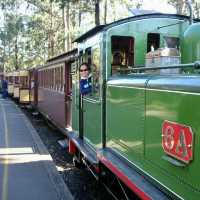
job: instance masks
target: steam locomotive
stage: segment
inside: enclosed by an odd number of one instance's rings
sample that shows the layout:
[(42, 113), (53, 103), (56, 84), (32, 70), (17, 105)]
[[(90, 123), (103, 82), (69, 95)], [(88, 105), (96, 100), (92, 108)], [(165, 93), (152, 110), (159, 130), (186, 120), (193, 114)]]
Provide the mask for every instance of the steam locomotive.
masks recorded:
[[(30, 103), (34, 106), (49, 119), (69, 138), (69, 152), (74, 155), (74, 165), (79, 166), (87, 166), (96, 178), (100, 180), (112, 193), (114, 197), (120, 196), (120, 199), (133, 199), (135, 194), (141, 199), (177, 199), (198, 200), (200, 195), (200, 183), (198, 177), (198, 170), (200, 166), (200, 158), (198, 154), (200, 146), (200, 125), (199, 121), (200, 115), (200, 73), (200, 21), (187, 16), (168, 14), (155, 13), (131, 17), (117, 21), (107, 25), (102, 25), (92, 29), (75, 40), (79, 48), (48, 60), (44, 66), (29, 70)], [(90, 67), (92, 90), (88, 95), (81, 95), (79, 84), (80, 80), (79, 67), (82, 62), (87, 62)], [(115, 186), (119, 189), (117, 193)]]

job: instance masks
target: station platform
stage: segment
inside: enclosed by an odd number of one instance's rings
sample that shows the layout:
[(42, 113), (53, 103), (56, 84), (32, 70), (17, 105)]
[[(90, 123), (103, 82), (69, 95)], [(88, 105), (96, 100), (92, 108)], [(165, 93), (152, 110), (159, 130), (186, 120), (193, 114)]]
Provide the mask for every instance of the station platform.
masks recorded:
[(70, 192), (66, 186), (62, 178), (57, 171), (52, 159), (37, 133), (29, 121), (16, 104), (8, 99), (2, 99), (0, 96), (0, 200), (72, 200), (73, 198)]

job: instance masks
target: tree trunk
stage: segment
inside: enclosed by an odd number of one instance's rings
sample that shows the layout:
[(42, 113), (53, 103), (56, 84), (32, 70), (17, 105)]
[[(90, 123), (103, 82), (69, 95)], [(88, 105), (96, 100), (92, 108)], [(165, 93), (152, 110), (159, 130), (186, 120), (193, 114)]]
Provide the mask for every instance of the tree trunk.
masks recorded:
[(200, 7), (199, 7), (197, 2), (196, 1), (195, 6), (196, 16), (194, 17), (199, 18), (200, 18)]
[(184, 5), (184, 1), (183, 0), (179, 0), (176, 2), (176, 6), (177, 14), (183, 14), (184, 10), (183, 11)]
[(95, 24), (96, 26), (100, 25), (100, 15), (99, 2), (101, 0), (95, 0)]
[(62, 13), (63, 27), (64, 36), (63, 41), (63, 50), (65, 53), (66, 49), (66, 28), (65, 15), (65, 9), (64, 5), (62, 9)]
[(18, 44), (18, 39), (16, 35), (15, 44), (15, 70), (18, 70), (19, 69), (18, 62), (18, 46), (17, 42)]
[(70, 49), (70, 20), (69, 17), (70, 17), (69, 10), (70, 10), (69, 6), (70, 8), (69, 3), (68, 1), (66, 4), (66, 9), (65, 13), (66, 17), (65, 15), (66, 27), (66, 33), (65, 31), (66, 35), (66, 42), (65, 47), (66, 51), (69, 51)]
[(107, 22), (107, 0), (105, 0), (104, 9), (104, 24), (108, 23)]
[(81, 26), (81, 22), (82, 12), (79, 8), (79, 16), (78, 17), (79, 21), (78, 25), (79, 23), (79, 28)]
[(176, 8), (176, 13), (179, 14), (183, 14), (184, 12), (184, 0), (168, 0), (168, 4), (169, 3)]
[(48, 49), (48, 58), (53, 57), (54, 55), (54, 44), (53, 29), (53, 3), (51, 2), (51, 7), (50, 11), (51, 9), (50, 18), (50, 27), (49, 34)]
[(4, 49), (3, 47), (3, 58), (2, 63), (3, 61), (2, 72), (6, 71), (5, 70), (5, 66), (6, 56), (6, 46), (5, 37), (4, 35), (3, 45)]
[(68, 38), (67, 34), (68, 30), (67, 23), (66, 8), (67, 7), (63, 7), (62, 11), (63, 23), (64, 36), (63, 41), (63, 48), (64, 52), (67, 51), (68, 46), (67, 48), (68, 45), (67, 44), (67, 36)]

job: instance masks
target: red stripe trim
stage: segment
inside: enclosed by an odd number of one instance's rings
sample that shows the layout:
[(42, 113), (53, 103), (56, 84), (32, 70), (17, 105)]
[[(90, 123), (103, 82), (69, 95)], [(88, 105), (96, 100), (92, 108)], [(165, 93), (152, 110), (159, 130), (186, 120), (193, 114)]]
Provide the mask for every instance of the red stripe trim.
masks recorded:
[(99, 160), (109, 169), (118, 177), (119, 177), (122, 182), (126, 185), (133, 191), (134, 191), (135, 194), (143, 200), (151, 200), (151, 197), (143, 191), (135, 184), (122, 172), (108, 160), (103, 156), (102, 155), (98, 155)]
[(68, 144), (69, 144), (68, 150), (70, 152), (68, 153), (75, 154), (77, 149), (76, 150), (76, 146), (72, 140), (69, 140)]

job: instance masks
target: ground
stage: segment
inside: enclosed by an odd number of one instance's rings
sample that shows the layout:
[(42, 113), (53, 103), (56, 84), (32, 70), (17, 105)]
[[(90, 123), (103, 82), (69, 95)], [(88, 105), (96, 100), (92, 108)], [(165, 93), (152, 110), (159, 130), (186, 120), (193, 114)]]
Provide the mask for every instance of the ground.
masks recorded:
[(76, 200), (111, 200), (113, 199), (106, 190), (93, 176), (87, 169), (78, 169), (73, 166), (72, 157), (67, 151), (67, 148), (62, 148), (58, 143), (59, 140), (65, 139), (65, 136), (60, 133), (54, 126), (49, 123), (41, 116), (33, 116), (31, 111), (27, 109), (23, 108), (23, 110), (27, 117), (29, 118), (40, 137), (47, 148), (52, 157), (57, 168), (75, 199)]

